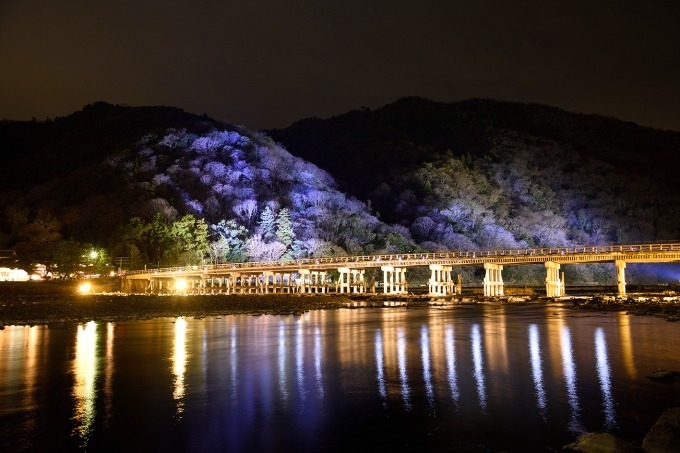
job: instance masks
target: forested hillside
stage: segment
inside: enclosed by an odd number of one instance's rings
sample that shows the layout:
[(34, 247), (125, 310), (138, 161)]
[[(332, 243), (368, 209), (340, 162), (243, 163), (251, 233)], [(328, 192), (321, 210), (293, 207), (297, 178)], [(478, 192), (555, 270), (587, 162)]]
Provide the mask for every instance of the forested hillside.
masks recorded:
[[(74, 269), (86, 249), (106, 250), (108, 257), (127, 256), (130, 266), (188, 264), (212, 261), (272, 260), (336, 254), (400, 251), (415, 248), (405, 228), (388, 226), (375, 218), (365, 204), (337, 190), (333, 177), (312, 164), (293, 156), (264, 135), (174, 109), (109, 106), (100, 103), (66, 118), (46, 123), (2, 123), (7, 142), (17, 143), (23, 132), (29, 143), (4, 166), (7, 179), (0, 197), (2, 204), (0, 248), (13, 248), (25, 263), (37, 261), (56, 264), (58, 268)], [(165, 127), (153, 127), (159, 117), (165, 118)], [(128, 136), (131, 129), (137, 137), (133, 140)]]
[[(680, 186), (676, 183), (680, 149), (680, 133), (650, 129), (604, 117), (574, 114), (546, 106), (479, 100), (447, 104), (416, 98), (405, 98), (374, 111), (366, 109), (327, 119), (304, 119), (283, 130), (269, 131), (270, 135), (293, 153), (316, 163), (336, 175), (343, 189), (372, 204), (382, 219), (405, 226), (422, 249), (433, 250), (624, 243), (680, 239)], [(581, 275), (586, 280), (596, 277)]]
[[(115, 257), (124, 257), (130, 267), (252, 260), (279, 260), (321, 255), (525, 247), (668, 240), (680, 238), (680, 196), (675, 176), (680, 133), (645, 128), (608, 118), (572, 114), (551, 107), (476, 100), (446, 105), (418, 98), (406, 98), (374, 111), (366, 109), (327, 119), (308, 119), (266, 134), (167, 107), (128, 107), (97, 103), (64, 118), (41, 122), (0, 122), (0, 148), (5, 161), (0, 171), (0, 249), (14, 248), (24, 266), (39, 261), (61, 271), (77, 270), (87, 258), (87, 250), (97, 250), (96, 266), (107, 268)], [(569, 281), (599, 281), (612, 278), (611, 272), (598, 266), (572, 267), (567, 271)], [(544, 278), (542, 269), (526, 269), (504, 272), (505, 281), (526, 281), (527, 271), (537, 283)]]

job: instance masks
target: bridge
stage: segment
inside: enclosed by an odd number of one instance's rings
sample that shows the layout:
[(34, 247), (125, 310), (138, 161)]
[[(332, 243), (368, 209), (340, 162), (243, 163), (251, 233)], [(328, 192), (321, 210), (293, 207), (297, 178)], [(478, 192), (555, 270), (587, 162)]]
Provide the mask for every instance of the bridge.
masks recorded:
[[(129, 293), (173, 294), (321, 293), (361, 293), (376, 292), (376, 286), (381, 287), (384, 294), (406, 294), (408, 290), (406, 271), (411, 268), (430, 268), (428, 289), (431, 296), (446, 296), (460, 294), (462, 285), (459, 274), (455, 281), (452, 273), (454, 267), (469, 266), (483, 266), (485, 270), (483, 285), (485, 297), (504, 296), (504, 285), (502, 274), (504, 266), (544, 264), (546, 271), (546, 293), (548, 297), (559, 297), (565, 294), (564, 272), (560, 273), (561, 264), (614, 263), (617, 270), (618, 296), (626, 296), (625, 270), (627, 263), (657, 263), (680, 262), (680, 242), (644, 244), (491, 250), (479, 250), (419, 253), (324, 257), (282, 261), (247, 262), (137, 270), (127, 272), (122, 281), (122, 291)], [(382, 273), (382, 285), (368, 284), (365, 275), (366, 269), (380, 269)], [(338, 278), (333, 282), (329, 275), (332, 270), (338, 272)]]

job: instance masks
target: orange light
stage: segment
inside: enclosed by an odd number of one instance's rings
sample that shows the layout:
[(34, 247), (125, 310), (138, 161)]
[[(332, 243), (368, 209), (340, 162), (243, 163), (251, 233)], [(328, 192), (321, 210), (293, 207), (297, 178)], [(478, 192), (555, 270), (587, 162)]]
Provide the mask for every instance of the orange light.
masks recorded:
[(78, 291), (82, 294), (88, 294), (92, 293), (92, 288), (90, 283), (88, 282), (84, 282), (86, 283), (83, 283), (79, 286)]

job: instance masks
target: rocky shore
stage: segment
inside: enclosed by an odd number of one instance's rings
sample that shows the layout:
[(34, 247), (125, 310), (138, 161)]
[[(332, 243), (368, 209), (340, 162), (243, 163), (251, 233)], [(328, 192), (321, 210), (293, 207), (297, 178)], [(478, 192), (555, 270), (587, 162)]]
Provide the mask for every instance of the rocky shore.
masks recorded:
[(275, 295), (259, 296), (253, 295), (189, 296), (104, 295), (66, 296), (0, 296), (0, 328), (6, 325), (32, 325), (59, 322), (114, 321), (130, 319), (146, 319), (158, 317), (175, 317), (179, 316), (196, 317), (236, 314), (258, 315), (267, 314), (301, 314), (311, 310), (345, 308), (350, 300), (341, 297), (333, 296), (322, 296)]
[(638, 316), (652, 316), (665, 319), (670, 322), (676, 322), (680, 320), (680, 298), (674, 295), (635, 295), (627, 298), (618, 298), (603, 296), (595, 296), (573, 299), (573, 309), (608, 311), (626, 311), (627, 314)]
[[(536, 295), (518, 296), (490, 299), (480, 296), (451, 296), (434, 299), (425, 295), (396, 296), (392, 295), (293, 294), (195, 295), (190, 296), (172, 295), (127, 295), (118, 293), (117, 279), (102, 279), (97, 282), (97, 293), (83, 295), (78, 292), (79, 281), (33, 282), (3, 282), (0, 286), (0, 330), (9, 325), (32, 325), (62, 322), (111, 321), (184, 316), (193, 317), (216, 316), (235, 314), (259, 315), (268, 314), (301, 314), (311, 310), (347, 308), (390, 306), (407, 306), (411, 307), (496, 301), (509, 303), (532, 302), (539, 300)], [(660, 317), (670, 321), (680, 321), (680, 302), (676, 296), (662, 295), (635, 296), (624, 299), (607, 296), (595, 295), (576, 297), (564, 297), (555, 300), (572, 304), (572, 308), (579, 310), (624, 311), (631, 315)]]

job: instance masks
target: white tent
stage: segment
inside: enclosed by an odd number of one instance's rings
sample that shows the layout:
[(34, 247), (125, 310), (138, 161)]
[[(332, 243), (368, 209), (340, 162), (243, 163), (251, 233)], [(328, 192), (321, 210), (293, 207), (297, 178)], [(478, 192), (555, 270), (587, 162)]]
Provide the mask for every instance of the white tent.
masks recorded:
[(12, 269), (2, 267), (4, 268), (0, 268), (0, 282), (5, 281), (28, 281), (29, 279), (27, 272), (21, 269)]

